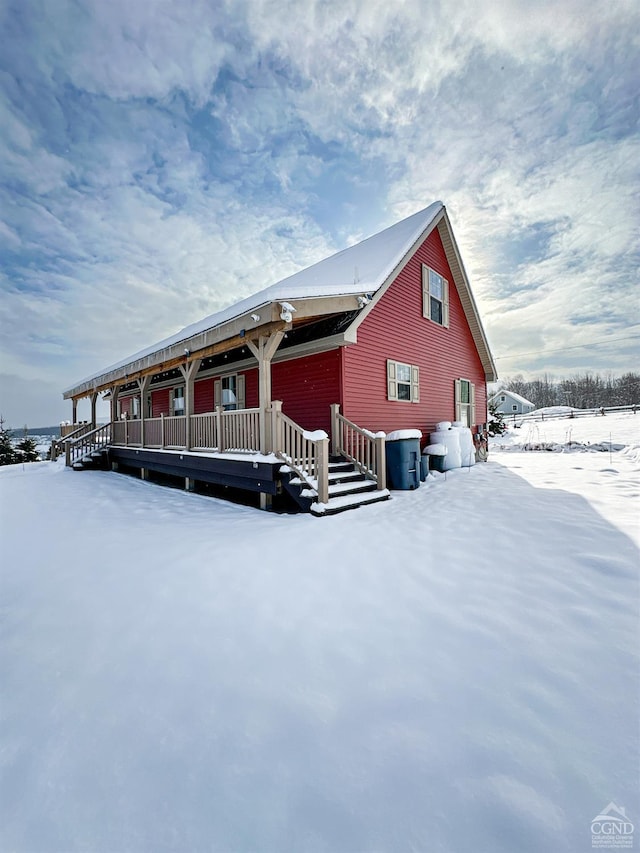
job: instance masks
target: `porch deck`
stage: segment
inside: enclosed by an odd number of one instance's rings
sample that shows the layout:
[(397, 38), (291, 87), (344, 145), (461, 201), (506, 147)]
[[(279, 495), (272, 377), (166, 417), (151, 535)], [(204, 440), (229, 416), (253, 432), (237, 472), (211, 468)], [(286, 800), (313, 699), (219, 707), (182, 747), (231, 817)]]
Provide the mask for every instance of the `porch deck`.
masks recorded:
[[(221, 407), (210, 413), (143, 419), (125, 419), (90, 429), (83, 425), (63, 439), (67, 464), (78, 470), (89, 467), (125, 468), (139, 470), (141, 478), (147, 478), (150, 472), (183, 478), (188, 489), (199, 481), (260, 494), (260, 507), (268, 508), (274, 495), (288, 491), (301, 508), (317, 514), (329, 514), (348, 504), (343, 501), (345, 491), (353, 493), (349, 507), (373, 502), (372, 496), (355, 498), (355, 493), (375, 491), (377, 500), (386, 499), (384, 435), (375, 436), (342, 418), (337, 405), (332, 407), (333, 452), (341, 457), (350, 471), (344, 471), (337, 480), (330, 475), (329, 437), (323, 431), (307, 432), (284, 414), (279, 401), (274, 401), (267, 411), (248, 409), (226, 411)], [(345, 485), (347, 479), (360, 481)]]

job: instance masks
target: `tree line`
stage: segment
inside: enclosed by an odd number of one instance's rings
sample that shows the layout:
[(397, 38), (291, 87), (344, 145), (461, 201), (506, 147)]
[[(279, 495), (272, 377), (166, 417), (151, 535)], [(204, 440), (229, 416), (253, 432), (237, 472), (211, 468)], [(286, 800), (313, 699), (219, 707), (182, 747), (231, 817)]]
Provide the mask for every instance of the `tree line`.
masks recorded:
[(603, 408), (640, 404), (640, 373), (629, 372), (617, 377), (609, 373), (604, 375), (590, 372), (586, 372), (564, 379), (552, 378), (547, 374), (532, 380), (525, 380), (520, 374), (507, 379), (501, 384), (504, 389), (517, 393), (534, 404), (536, 408), (555, 406), (568, 406), (580, 409)]
[(27, 436), (25, 431), (25, 435), (19, 442), (15, 443), (12, 430), (5, 428), (5, 422), (0, 415), (0, 466), (14, 464), (24, 462), (34, 462), (40, 459), (35, 440)]

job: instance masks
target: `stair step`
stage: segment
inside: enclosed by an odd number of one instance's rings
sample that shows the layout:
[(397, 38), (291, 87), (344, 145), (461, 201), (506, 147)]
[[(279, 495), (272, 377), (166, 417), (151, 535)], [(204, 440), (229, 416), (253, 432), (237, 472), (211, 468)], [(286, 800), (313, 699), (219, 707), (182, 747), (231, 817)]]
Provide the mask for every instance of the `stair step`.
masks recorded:
[(364, 475), (357, 470), (345, 471), (333, 471), (329, 470), (328, 479), (330, 484), (352, 481), (364, 480)]
[(330, 498), (336, 496), (348, 494), (355, 494), (374, 491), (378, 488), (375, 481), (362, 479), (358, 481), (353, 482), (329, 484), (328, 490)]
[(317, 517), (336, 514), (345, 511), (358, 508), (364, 505), (388, 500), (391, 496), (389, 491), (385, 489), (371, 492), (356, 494), (350, 494), (332, 497), (327, 504), (323, 504), (313, 503), (310, 509), (311, 514)]
[(340, 471), (347, 472), (355, 470), (353, 463), (352, 463), (345, 460), (340, 462), (329, 462), (328, 467), (330, 473)]

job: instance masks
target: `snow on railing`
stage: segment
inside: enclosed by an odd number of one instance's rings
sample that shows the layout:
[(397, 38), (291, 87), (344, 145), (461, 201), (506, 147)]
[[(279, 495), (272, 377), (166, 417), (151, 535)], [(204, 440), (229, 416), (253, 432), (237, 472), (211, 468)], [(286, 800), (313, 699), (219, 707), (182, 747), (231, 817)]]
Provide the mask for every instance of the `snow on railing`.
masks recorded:
[(272, 416), (272, 434), (273, 452), (311, 489), (317, 494), (317, 503), (328, 504), (329, 439), (325, 431), (319, 430), (315, 432), (307, 432), (281, 411), (282, 401), (274, 401), (271, 408)]
[(339, 413), (340, 404), (332, 404), (331, 408), (332, 424), (332, 447), (334, 455), (341, 455), (353, 463), (356, 468), (369, 479), (376, 481), (378, 490), (386, 489), (386, 458), (385, 433), (381, 432), (375, 434), (358, 426)]

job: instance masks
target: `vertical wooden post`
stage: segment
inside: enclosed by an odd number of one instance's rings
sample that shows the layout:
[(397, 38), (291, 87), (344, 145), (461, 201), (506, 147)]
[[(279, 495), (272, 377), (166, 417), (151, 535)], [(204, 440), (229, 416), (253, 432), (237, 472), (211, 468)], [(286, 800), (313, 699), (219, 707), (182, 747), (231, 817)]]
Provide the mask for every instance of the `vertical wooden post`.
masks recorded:
[(340, 404), (331, 404), (330, 408), (331, 412), (331, 451), (334, 456), (336, 456), (341, 453), (340, 438), (340, 429), (338, 416), (340, 411)]
[(283, 443), (282, 424), (279, 416), (282, 410), (282, 401), (272, 401), (271, 406), (271, 433), (272, 443), (271, 450), (275, 453), (284, 451)]
[(128, 419), (125, 414), (124, 423), (125, 427), (124, 431), (125, 433), (125, 443), (124, 441), (125, 446), (128, 446)]
[(96, 423), (96, 409), (98, 394), (98, 392), (94, 391), (91, 396), (91, 423), (92, 429), (96, 429), (97, 424)]
[(195, 377), (202, 363), (202, 359), (196, 359), (178, 367), (185, 381), (185, 414), (186, 418), (185, 427), (185, 446), (188, 451), (191, 447), (191, 418), (193, 414), (194, 406), (194, 383)]
[(75, 398), (73, 398), (72, 403), (72, 423), (75, 424), (77, 423), (77, 408), (78, 400)]
[(110, 405), (111, 409), (111, 422), (114, 423), (118, 420), (118, 406), (119, 386), (115, 385), (111, 387), (111, 401)]
[(223, 428), (223, 407), (219, 404), (216, 408), (216, 425), (218, 441), (218, 451), (222, 452), (225, 448), (225, 440)]
[(160, 418), (161, 416), (161, 446), (164, 450), (165, 442), (165, 432), (164, 417), (164, 413), (162, 412)]
[(329, 498), (328, 491), (328, 474), (329, 452), (329, 438), (324, 438), (317, 443), (317, 448), (318, 498), (318, 502), (326, 504)]
[(375, 440), (376, 454), (377, 482), (377, 489), (382, 490), (386, 488), (386, 436), (376, 436)]
[(284, 330), (280, 330), (268, 336), (260, 336), (257, 343), (253, 341), (247, 341), (247, 346), (258, 362), (259, 378), (260, 437), (260, 450), (264, 453), (271, 452), (274, 448), (274, 438), (270, 431), (271, 421), (268, 414), (271, 406), (271, 361), (284, 335)]
[(138, 380), (138, 384), (140, 393), (140, 446), (145, 447), (145, 406), (147, 390), (149, 386), (151, 377), (147, 375)]

